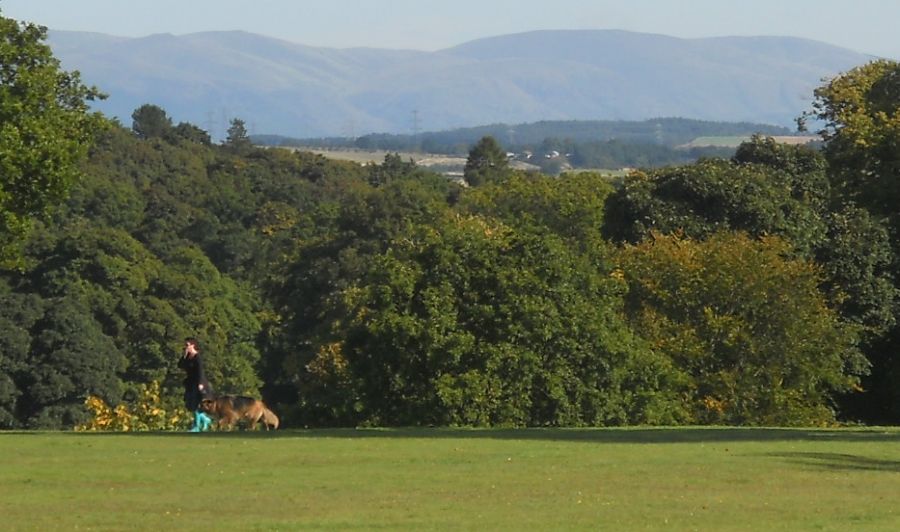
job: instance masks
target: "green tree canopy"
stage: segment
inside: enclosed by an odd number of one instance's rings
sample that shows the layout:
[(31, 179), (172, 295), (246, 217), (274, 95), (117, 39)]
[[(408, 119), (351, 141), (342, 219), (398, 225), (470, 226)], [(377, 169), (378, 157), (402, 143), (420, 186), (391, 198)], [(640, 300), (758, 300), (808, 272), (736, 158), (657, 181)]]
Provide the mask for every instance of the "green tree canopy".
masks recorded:
[[(680, 419), (674, 392), (668, 381), (676, 377), (668, 365), (628, 331), (619, 315), (621, 285), (556, 235), (518, 232), (494, 220), (477, 216), (461, 217), (450, 213), (431, 225), (408, 224), (388, 242), (388, 249), (360, 257), (347, 246), (308, 249), (301, 257), (317, 257), (330, 248), (334, 262), (299, 263), (285, 288), (289, 294), (283, 316), (296, 316), (282, 325), (289, 331), (307, 330), (295, 339), (295, 352), (284, 361), (285, 378), (299, 384), (297, 392), (308, 422), (354, 424), (512, 425), (517, 426), (671, 423)], [(328, 281), (336, 267), (359, 272), (340, 285)], [(328, 286), (324, 293), (303, 288)]]
[(171, 134), (177, 139), (182, 139), (191, 142), (207, 145), (211, 145), (211, 138), (208, 132), (191, 123), (185, 122), (181, 122), (171, 130)]
[(244, 121), (238, 118), (233, 118), (230, 123), (230, 126), (227, 131), (227, 136), (223, 144), (236, 153), (243, 154), (253, 147)]
[(679, 234), (699, 240), (724, 230), (743, 231), (755, 237), (777, 235), (789, 241), (793, 255), (819, 263), (824, 271), (823, 288), (832, 306), (841, 310), (843, 318), (865, 327), (867, 340), (884, 333), (893, 323), (894, 306), (899, 294), (892, 283), (893, 256), (887, 232), (879, 221), (857, 208), (834, 198), (826, 175), (827, 163), (821, 154), (806, 147), (788, 146), (758, 136), (739, 147), (734, 158), (702, 160), (695, 164), (634, 173), (627, 177), (622, 187), (610, 196), (605, 214), (604, 233), (617, 241), (639, 242), (649, 237), (652, 231), (664, 234)]
[(519, 227), (535, 232), (549, 231), (569, 240), (572, 245), (588, 249), (596, 249), (602, 239), (601, 232), (604, 221), (605, 202), (614, 189), (603, 176), (588, 171), (575, 174), (565, 174), (559, 178), (519, 173), (513, 173), (505, 180), (471, 190), (462, 199), (459, 206), (464, 211), (498, 218), (510, 226)]
[(17, 263), (21, 252), (19, 245), (33, 218), (44, 214), (48, 207), (59, 203), (65, 196), (70, 186), (79, 176), (79, 167), (95, 134), (105, 124), (100, 115), (89, 113), (89, 102), (104, 96), (96, 89), (82, 84), (78, 73), (64, 71), (46, 43), (47, 28), (0, 17), (0, 265), (10, 266)]
[[(501, 187), (486, 186), (475, 200), (460, 199), (469, 212), (455, 212), (439, 189), (410, 176), (342, 200), (331, 224), (334, 229), (303, 241), (273, 295), (280, 320), (268, 335), (281, 357), (271, 374), (276, 377), (281, 400), (297, 402), (293, 420), (302, 423), (373, 424), (545, 425), (671, 423), (681, 419), (673, 404), (672, 369), (629, 331), (620, 317), (622, 283), (609, 275), (603, 241), (582, 247), (578, 236), (597, 232), (598, 216), (574, 201), (581, 187), (587, 188), (591, 180), (521, 182), (509, 203), (500, 199)], [(519, 209), (530, 209), (531, 223), (508, 224), (498, 218)], [(549, 231), (537, 220), (554, 224)], [(609, 191), (600, 186), (599, 198)]]
[[(850, 264), (846, 259), (854, 258), (851, 267), (844, 271), (861, 282), (859, 288), (869, 287), (868, 291), (849, 292), (846, 306), (866, 305), (873, 297), (880, 298), (880, 286), (867, 281), (865, 273), (873, 267), (882, 268), (885, 261), (889, 261), (893, 276), (891, 289), (895, 291), (900, 265), (896, 258), (900, 252), (900, 131), (900, 63), (888, 60), (877, 60), (853, 69), (833, 78), (815, 91), (815, 100), (809, 116), (818, 119), (823, 126), (819, 132), (825, 141), (824, 153), (829, 163), (829, 173), (837, 200), (857, 204), (859, 208), (835, 220), (835, 227), (844, 227), (846, 238), (834, 249), (842, 255), (840, 261)], [(872, 375), (862, 383), (866, 393), (862, 400), (854, 401), (855, 416), (875, 422), (893, 422), (900, 417), (900, 358), (896, 354), (900, 345), (900, 329), (893, 318), (897, 308), (891, 308), (877, 314), (890, 314), (889, 324), (893, 326), (884, 337), (870, 343), (869, 357), (873, 364)], [(879, 233), (870, 230), (874, 224), (864, 224), (868, 219), (877, 224), (884, 220), (889, 231)], [(886, 258), (880, 248), (885, 239), (893, 249), (893, 255)]]
[(150, 104), (144, 104), (135, 110), (132, 114), (132, 129), (137, 136), (142, 139), (159, 138), (164, 138), (169, 135), (172, 129), (172, 120), (162, 108), (156, 105)]
[(98, 322), (93, 319), (90, 308), (75, 286), (73, 291), (63, 296), (47, 299), (45, 315), (35, 325), (32, 334), (31, 354), (27, 366), (20, 374), (23, 394), (18, 403), (23, 410), (19, 415), (26, 419), (26, 425), (33, 428), (64, 428), (85, 421), (83, 404), (88, 392), (118, 401), (124, 391), (118, 373), (125, 369), (126, 359), (109, 336), (104, 334)]
[(824, 123), (821, 133), (825, 142), (825, 154), (830, 164), (831, 177), (841, 197), (855, 201), (875, 214), (889, 218), (895, 235), (900, 234), (900, 211), (897, 207), (900, 202), (900, 63), (887, 60), (878, 60), (856, 68), (836, 77), (815, 91), (814, 111), (810, 114)]
[(819, 271), (807, 261), (784, 258), (790, 255), (790, 245), (774, 236), (755, 240), (741, 233), (716, 233), (703, 242), (662, 235), (636, 246), (627, 246), (622, 255), (623, 274), (629, 286), (627, 313), (635, 330), (671, 360), (675, 367), (689, 377), (684, 393), (686, 410), (690, 411), (689, 423), (796, 425), (829, 423), (835, 419), (833, 397), (858, 385), (860, 375), (865, 373), (869, 365), (857, 347), (854, 327), (843, 324), (819, 290)]
[(486, 136), (478, 141), (469, 152), (464, 171), (464, 177), (469, 186), (477, 186), (507, 175), (508, 161), (506, 154), (494, 137)]
[[(770, 158), (759, 155), (767, 149), (762, 139), (757, 139), (754, 147), (741, 150), (742, 160), (707, 159), (694, 164), (633, 173), (626, 178), (622, 187), (611, 196), (607, 207), (604, 231), (612, 240), (638, 242), (648, 237), (651, 231), (670, 233), (680, 231), (691, 238), (702, 238), (723, 229), (742, 230), (752, 235), (777, 234), (789, 239), (800, 252), (807, 255), (824, 240), (826, 231), (821, 212), (828, 199), (827, 181), (822, 168), (813, 162), (806, 164), (766, 164)], [(814, 161), (817, 155), (812, 152), (808, 157)]]

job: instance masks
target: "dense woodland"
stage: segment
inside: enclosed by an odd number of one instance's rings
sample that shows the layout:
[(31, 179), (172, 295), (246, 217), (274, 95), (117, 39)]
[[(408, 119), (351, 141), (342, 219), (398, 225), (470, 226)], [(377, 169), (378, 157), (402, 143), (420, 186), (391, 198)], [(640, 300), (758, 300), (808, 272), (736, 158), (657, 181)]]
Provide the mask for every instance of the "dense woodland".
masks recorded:
[[(84, 400), (96, 395), (111, 405), (134, 403), (150, 383), (159, 382), (165, 408), (180, 406), (182, 372), (175, 366), (183, 337), (199, 337), (212, 384), (220, 392), (261, 396), (281, 415), (286, 427), (379, 425), (578, 426), (652, 424), (817, 425), (839, 422), (892, 423), (900, 420), (897, 305), (900, 223), (900, 64), (882, 60), (861, 66), (819, 87), (810, 117), (822, 124), (823, 150), (783, 145), (759, 135), (732, 156), (634, 172), (618, 184), (591, 172), (552, 177), (510, 170), (499, 142), (486, 136), (470, 148), (463, 186), (390, 155), (380, 165), (362, 166), (286, 150), (253, 147), (238, 118), (221, 145), (193, 124), (176, 123), (152, 103), (137, 109), (127, 127), (89, 112), (87, 102), (101, 95), (54, 62), (40, 29), (1, 18), (4, 42), (2, 64), (29, 65), (0, 70), (0, 150), (3, 262), (0, 283), (0, 428), (70, 428), (89, 417)], [(42, 91), (54, 104), (38, 99), (21, 97)]]

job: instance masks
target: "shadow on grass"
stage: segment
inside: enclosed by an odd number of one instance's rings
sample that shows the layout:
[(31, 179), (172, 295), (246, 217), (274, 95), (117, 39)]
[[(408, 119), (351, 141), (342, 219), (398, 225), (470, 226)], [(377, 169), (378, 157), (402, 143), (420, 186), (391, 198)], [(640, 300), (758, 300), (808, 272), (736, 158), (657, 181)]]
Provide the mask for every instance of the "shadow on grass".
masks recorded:
[[(255, 439), (318, 438), (358, 439), (363, 438), (424, 439), (469, 439), (536, 440), (599, 443), (660, 444), (728, 442), (805, 441), (888, 442), (900, 442), (900, 430), (889, 428), (856, 428), (834, 429), (706, 427), (630, 427), (626, 428), (579, 428), (575, 429), (553, 428), (491, 429), (443, 428), (284, 429), (275, 431), (242, 431), (198, 433), (180, 432), (86, 433), (58, 433), (82, 437), (161, 437), (184, 438), (251, 438)], [(44, 432), (20, 431), (14, 434), (48, 434)]]
[(831, 470), (856, 471), (867, 471), (900, 472), (900, 461), (879, 459), (849, 454), (837, 453), (805, 452), (791, 452), (787, 453), (768, 453), (764, 456), (786, 459), (796, 464)]

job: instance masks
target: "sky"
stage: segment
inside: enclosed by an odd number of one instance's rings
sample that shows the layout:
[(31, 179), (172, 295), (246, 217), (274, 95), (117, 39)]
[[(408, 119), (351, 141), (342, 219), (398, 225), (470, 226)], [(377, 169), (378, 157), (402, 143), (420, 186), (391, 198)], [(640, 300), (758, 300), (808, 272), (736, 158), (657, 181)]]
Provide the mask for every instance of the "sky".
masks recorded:
[(243, 30), (306, 45), (340, 48), (358, 47), (399, 48), (433, 51), (484, 37), (544, 29), (617, 29), (687, 38), (742, 35), (790, 36), (814, 39), (875, 56), (900, 59), (900, 33), (896, 30), (900, 15), (900, 0), (647, 0), (213, 0), (0, 0), (0, 14), (6, 17), (38, 23), (52, 29), (96, 32), (128, 37), (141, 37), (157, 33), (185, 34), (203, 31)]

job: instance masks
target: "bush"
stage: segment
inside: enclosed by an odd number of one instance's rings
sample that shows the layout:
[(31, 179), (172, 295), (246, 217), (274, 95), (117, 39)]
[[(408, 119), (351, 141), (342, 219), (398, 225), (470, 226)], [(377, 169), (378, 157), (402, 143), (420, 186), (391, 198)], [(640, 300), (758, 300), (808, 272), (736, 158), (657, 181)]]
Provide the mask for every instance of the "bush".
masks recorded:
[(92, 419), (88, 422), (75, 427), (76, 431), (98, 432), (102, 431), (121, 432), (178, 430), (182, 429), (189, 418), (189, 414), (183, 407), (166, 408), (163, 404), (160, 392), (160, 385), (158, 381), (154, 381), (147, 385), (139, 385), (138, 397), (133, 401), (112, 407), (101, 398), (97, 396), (89, 396), (85, 402), (85, 406), (92, 414)]

